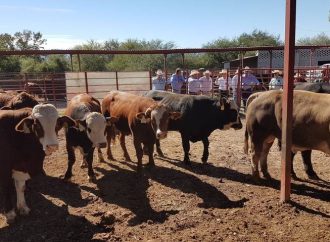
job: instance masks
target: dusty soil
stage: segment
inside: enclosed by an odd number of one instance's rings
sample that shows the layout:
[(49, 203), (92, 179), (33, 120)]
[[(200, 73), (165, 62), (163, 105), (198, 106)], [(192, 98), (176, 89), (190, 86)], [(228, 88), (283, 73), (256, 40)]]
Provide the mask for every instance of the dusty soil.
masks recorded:
[(295, 161), (295, 168), (300, 181), (294, 181), (292, 185), (292, 202), (284, 205), (279, 203), (279, 188), (280, 154), (275, 146), (272, 149), (268, 162), (273, 181), (262, 181), (257, 184), (251, 181), (249, 159), (243, 153), (243, 130), (215, 131), (210, 137), (210, 156), (208, 165), (201, 165), (202, 143), (191, 144), (191, 166), (185, 166), (180, 161), (183, 157), (179, 133), (171, 132), (168, 138), (162, 142), (163, 151), (168, 158), (164, 159), (155, 158), (156, 168), (144, 168), (142, 174), (138, 175), (135, 171), (136, 163), (131, 138), (127, 139), (127, 144), (134, 163), (124, 162), (118, 142), (112, 147), (117, 161), (100, 163), (94, 158), (94, 168), (97, 175), (97, 183), (88, 182), (86, 169), (80, 169), (81, 156), (77, 155), (79, 161), (74, 165), (74, 176), (70, 182), (64, 182), (59, 177), (64, 174), (66, 167), (65, 141), (62, 132), (60, 151), (45, 160), (46, 177), (39, 177), (29, 182), (26, 194), (28, 204), (32, 210), (30, 216), (18, 218), (15, 224), (8, 226), (0, 214), (0, 241), (96, 241), (132, 241), (136, 240), (157, 241), (330, 241), (330, 158), (319, 152), (313, 152), (313, 163), (317, 173), (323, 181), (308, 180), (303, 171), (302, 162), (298, 155)]

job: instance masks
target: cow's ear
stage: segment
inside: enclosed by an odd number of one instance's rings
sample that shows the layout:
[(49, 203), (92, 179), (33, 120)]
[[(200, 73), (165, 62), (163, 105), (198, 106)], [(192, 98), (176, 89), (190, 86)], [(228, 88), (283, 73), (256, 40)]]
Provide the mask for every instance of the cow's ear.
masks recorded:
[(150, 119), (149, 117), (148, 119), (145, 112), (141, 112), (136, 114), (136, 118), (142, 122), (140, 123), (147, 123), (151, 120)]
[(105, 120), (106, 118), (106, 122), (107, 126), (110, 126), (117, 122), (118, 122), (119, 118), (117, 117), (106, 117)]
[(153, 109), (150, 107), (145, 111), (145, 117), (148, 118), (146, 119), (151, 118), (151, 113)]
[(182, 116), (180, 112), (171, 112), (169, 113), (170, 119), (176, 120), (181, 118)]
[(66, 128), (68, 128), (74, 126), (76, 126), (77, 125), (75, 121), (71, 118), (67, 116), (61, 116), (63, 117), (59, 117), (57, 120), (56, 128), (55, 129), (57, 133), (61, 128), (65, 127)]
[(23, 119), (16, 125), (15, 130), (19, 132), (27, 133), (31, 133), (32, 132), (32, 128), (34, 121), (32, 117), (27, 117)]
[(75, 121), (77, 122), (78, 129), (81, 131), (85, 131), (87, 129), (87, 125), (86, 120), (79, 120)]

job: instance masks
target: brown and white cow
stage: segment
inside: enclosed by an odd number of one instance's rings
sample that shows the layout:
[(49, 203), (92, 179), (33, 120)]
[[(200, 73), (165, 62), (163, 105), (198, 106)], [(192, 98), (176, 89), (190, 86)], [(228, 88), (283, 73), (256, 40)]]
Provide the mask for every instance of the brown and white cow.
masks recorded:
[[(131, 160), (128, 154), (125, 144), (125, 136), (131, 134), (132, 134), (138, 162), (138, 169), (142, 168), (142, 162), (143, 152), (141, 144), (143, 143), (148, 150), (149, 161), (148, 165), (154, 166), (153, 152), (156, 139), (162, 139), (167, 137), (167, 128), (169, 119), (179, 119), (181, 116), (180, 112), (170, 112), (168, 108), (164, 105), (159, 104), (151, 98), (143, 97), (128, 93), (117, 91), (112, 91), (102, 100), (102, 112), (105, 116), (118, 118), (118, 120), (115, 124), (116, 128), (121, 132), (120, 137), (120, 143), (124, 152), (124, 156), (126, 160)], [(108, 140), (107, 147), (108, 158), (112, 157), (110, 145), (110, 140)]]
[(40, 103), (31, 95), (25, 92), (15, 93), (17, 92), (13, 92), (5, 93), (7, 92), (3, 93), (0, 93), (0, 109), (4, 110), (5, 109), (18, 109), (27, 107), (31, 107), (32, 108), (38, 104)]
[(30, 210), (26, 204), (24, 193), (26, 181), (36, 175), (42, 173), (44, 157), (58, 149), (58, 144), (57, 133), (60, 128), (64, 126), (68, 127), (75, 124), (73, 120), (66, 116), (60, 117), (55, 107), (50, 104), (38, 104), (33, 109), (27, 108), (16, 110), (0, 110), (0, 152), (1, 156), (0, 163), (0, 184), (3, 189), (4, 209), (5, 215), (8, 223), (13, 222), (16, 216), (16, 211), (12, 202), (12, 195), (13, 185), (16, 189), (17, 199), (16, 207), (18, 212), (23, 215), (27, 215)]
[[(248, 139), (251, 143), (251, 161), (252, 173), (254, 177), (259, 177), (258, 164), (260, 160), (261, 170), (265, 178), (270, 178), (267, 167), (267, 156), (275, 138), (281, 139), (282, 104), (282, 90), (265, 92), (249, 104), (246, 116), (246, 120), (245, 143), (244, 150), (247, 155), (248, 151)], [(292, 149), (293, 152), (308, 150), (320, 150), (330, 155), (330, 99), (328, 94), (321, 94), (304, 91), (294, 91), (293, 100)]]
[(72, 167), (76, 160), (74, 150), (76, 148), (83, 154), (82, 168), (87, 163), (89, 179), (93, 179), (95, 175), (92, 166), (94, 149), (97, 148), (100, 162), (105, 162), (100, 148), (106, 148), (106, 141), (105, 130), (107, 125), (111, 125), (113, 118), (106, 119), (101, 113), (101, 109), (99, 101), (88, 94), (79, 94), (72, 98), (66, 107), (65, 114), (73, 119), (78, 123), (78, 127), (70, 127), (65, 131), (66, 139), (66, 147), (68, 154), (68, 167), (64, 177), (66, 179), (70, 179), (72, 176)]

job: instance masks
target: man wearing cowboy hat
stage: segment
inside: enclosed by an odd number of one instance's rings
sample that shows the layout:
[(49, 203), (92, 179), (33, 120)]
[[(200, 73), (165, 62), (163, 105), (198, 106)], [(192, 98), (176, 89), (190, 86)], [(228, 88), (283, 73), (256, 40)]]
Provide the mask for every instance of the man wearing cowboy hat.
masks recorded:
[(219, 73), (219, 78), (217, 79), (217, 83), (219, 86), (219, 93), (221, 97), (228, 97), (229, 95), (229, 84), (230, 86), (232, 81), (229, 74), (227, 78), (227, 71), (226, 69), (222, 69)]
[(260, 84), (256, 77), (252, 74), (252, 72), (248, 66), (246, 66), (243, 71), (242, 80), (242, 99), (245, 107), (248, 97), (252, 94), (253, 90), (254, 92), (255, 87), (259, 85)]
[(281, 76), (279, 76), (283, 73), (279, 70), (276, 70), (272, 71), (272, 73), (274, 76), (269, 83), (269, 90), (271, 90), (282, 89), (283, 85), (283, 80)]
[(188, 81), (188, 93), (192, 95), (198, 95), (200, 92), (200, 82), (198, 78), (199, 72), (198, 70), (192, 70), (189, 76)]
[(206, 70), (203, 74), (205, 75), (200, 78), (199, 77), (201, 93), (204, 95), (209, 95), (211, 93), (213, 84), (213, 81), (211, 77), (211, 72), (208, 70)]
[(155, 76), (152, 80), (152, 90), (159, 90), (164, 91), (165, 89), (166, 84), (166, 80), (163, 76), (163, 73), (161, 69), (158, 69), (156, 72), (156, 78)]
[(179, 68), (177, 68), (175, 72), (176, 73), (172, 75), (170, 81), (172, 88), (172, 92), (180, 94), (181, 93), (181, 89), (185, 80), (182, 74), (182, 70)]

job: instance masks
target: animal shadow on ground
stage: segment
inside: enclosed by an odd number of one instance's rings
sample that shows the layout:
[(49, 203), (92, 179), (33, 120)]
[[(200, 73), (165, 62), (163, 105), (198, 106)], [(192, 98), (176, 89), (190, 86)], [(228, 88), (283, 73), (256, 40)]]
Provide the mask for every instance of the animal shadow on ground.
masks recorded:
[[(233, 208), (242, 207), (247, 200), (246, 198), (241, 199), (237, 201), (231, 201), (226, 195), (221, 192), (215, 187), (206, 182), (201, 181), (200, 179), (193, 175), (173, 169), (162, 167), (156, 166), (156, 167), (145, 169), (144, 172), (146, 175), (155, 181), (165, 186), (170, 188), (179, 190), (183, 192), (196, 195), (201, 198), (203, 202), (199, 204), (199, 207), (208, 208)], [(127, 163), (125, 164), (134, 170), (134, 165)]]
[[(193, 173), (201, 175), (205, 175), (216, 178), (230, 180), (246, 184), (249, 184), (259, 186), (264, 186), (275, 189), (280, 190), (280, 181), (275, 179), (267, 180), (261, 179), (257, 182), (253, 180), (251, 174), (246, 174), (224, 167), (218, 167), (211, 164), (210, 163), (206, 164), (191, 162), (191, 165), (185, 165), (184, 163), (177, 160), (173, 160), (166, 158), (158, 158), (167, 162), (184, 169), (188, 170)], [(291, 185), (292, 193), (299, 195), (306, 196), (323, 201), (330, 202), (330, 190), (324, 190), (303, 184), (292, 183)]]
[(173, 210), (157, 212), (151, 207), (147, 192), (149, 186), (148, 177), (145, 176), (136, 172), (121, 168), (113, 164), (110, 165), (114, 170), (109, 171), (102, 168), (94, 168), (99, 172), (103, 173), (103, 176), (96, 181), (98, 190), (88, 187), (81, 187), (84, 189), (95, 194), (95, 195), (100, 197), (103, 201), (111, 204), (115, 204), (119, 206), (130, 210), (135, 216), (128, 221), (128, 225), (133, 226), (140, 224), (149, 220), (159, 223), (165, 222), (169, 216), (178, 212)]
[[(29, 190), (26, 194), (27, 203), (31, 210), (30, 214), (26, 217), (18, 216), (15, 223), (0, 229), (0, 241), (12, 242), (27, 241), (64, 241), (91, 241), (94, 234), (108, 232), (108, 228), (104, 226), (97, 226), (89, 222), (85, 217), (72, 215), (68, 211), (68, 206), (64, 204), (58, 206), (53, 203), (37, 190), (43, 186), (43, 191), (50, 190), (52, 195), (61, 197), (63, 198), (77, 195), (75, 186), (68, 185), (69, 188), (60, 187), (59, 190), (67, 189), (65, 195), (60, 192), (55, 192), (56, 188), (56, 181), (54, 186), (52, 178), (41, 178), (38, 182), (32, 180), (30, 186)], [(65, 200), (74, 205), (83, 205), (83, 203), (78, 204), (69, 200)], [(71, 188), (73, 193), (69, 193)], [(44, 184), (40, 185), (41, 180)], [(77, 197), (77, 200), (82, 198)]]

